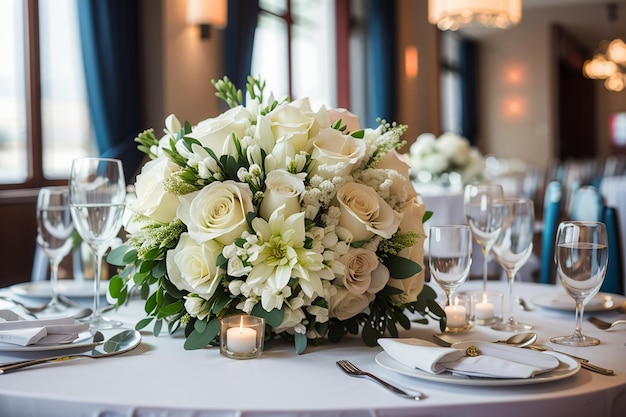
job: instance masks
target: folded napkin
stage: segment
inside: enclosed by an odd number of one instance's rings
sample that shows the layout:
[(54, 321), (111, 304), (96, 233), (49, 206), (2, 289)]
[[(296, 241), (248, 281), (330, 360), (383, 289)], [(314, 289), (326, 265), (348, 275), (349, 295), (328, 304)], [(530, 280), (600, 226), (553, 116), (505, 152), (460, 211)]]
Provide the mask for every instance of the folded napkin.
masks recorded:
[[(381, 338), (377, 342), (393, 359), (406, 366), (435, 374), (449, 371), (455, 374), (489, 378), (528, 378), (555, 369), (559, 364), (558, 359), (553, 356), (538, 352), (505, 345), (479, 341), (455, 343), (450, 347), (441, 347), (427, 341), (413, 338)], [(471, 346), (476, 346), (480, 352), (479, 356), (471, 357), (466, 355), (466, 349)]]
[(42, 319), (26, 320), (13, 312), (9, 310), (0, 310), (0, 342), (13, 345), (26, 346), (35, 344), (42, 345), (64, 343), (70, 343), (76, 339), (81, 332), (89, 330), (89, 323), (76, 324), (74, 317), (68, 317), (49, 319)]

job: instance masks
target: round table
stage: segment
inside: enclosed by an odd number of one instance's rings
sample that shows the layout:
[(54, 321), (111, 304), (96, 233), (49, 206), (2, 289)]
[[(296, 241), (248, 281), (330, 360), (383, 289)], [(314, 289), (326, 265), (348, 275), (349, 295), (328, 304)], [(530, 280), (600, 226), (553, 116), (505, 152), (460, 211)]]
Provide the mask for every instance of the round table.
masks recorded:
[[(124, 355), (101, 359), (81, 359), (38, 366), (0, 375), (0, 414), (4, 416), (205, 416), (351, 416), (507, 416), (550, 415), (585, 416), (593, 415), (622, 416), (626, 406), (626, 328), (603, 332), (585, 321), (583, 331), (602, 340), (602, 345), (585, 348), (570, 348), (549, 344), (549, 336), (571, 333), (574, 326), (574, 312), (535, 307), (533, 311), (515, 310), (517, 318), (534, 325), (539, 337), (538, 342), (587, 358), (598, 365), (615, 369), (616, 376), (605, 376), (582, 369), (567, 379), (538, 384), (512, 386), (478, 387), (425, 381), (395, 373), (378, 365), (374, 358), (383, 349), (363, 346), (359, 337), (348, 338), (339, 344), (328, 343), (309, 347), (305, 354), (296, 355), (290, 343), (276, 343), (268, 346), (259, 359), (233, 360), (220, 355), (218, 347), (185, 352), (182, 336), (161, 335), (157, 337), (144, 331), (141, 346)], [(421, 401), (404, 400), (367, 379), (352, 378), (342, 373), (334, 363), (340, 359), (349, 359), (358, 366), (402, 387), (418, 389), (428, 397)], [(443, 335), (450, 341), (476, 339), (490, 341), (505, 339), (510, 334), (475, 325), (471, 330), (454, 335)], [(562, 293), (560, 286), (517, 283), (517, 293), (528, 301), (540, 295)], [(142, 317), (142, 301), (133, 301), (111, 316), (131, 327)], [(438, 327), (433, 323), (427, 326), (417, 325), (400, 335), (431, 340)], [(615, 310), (596, 313), (608, 319), (626, 316)], [(480, 289), (481, 282), (467, 281), (458, 290)], [(490, 289), (506, 291), (505, 282), (490, 282)], [(9, 360), (6, 353), (0, 352), (0, 363)]]

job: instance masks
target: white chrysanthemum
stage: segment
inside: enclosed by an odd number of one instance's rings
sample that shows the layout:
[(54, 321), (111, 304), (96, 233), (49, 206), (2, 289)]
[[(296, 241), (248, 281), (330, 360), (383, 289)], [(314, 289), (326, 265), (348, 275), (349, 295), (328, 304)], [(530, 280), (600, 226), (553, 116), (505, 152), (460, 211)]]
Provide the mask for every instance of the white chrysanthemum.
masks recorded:
[(250, 272), (246, 283), (254, 288), (254, 292), (261, 296), (261, 303), (266, 312), (274, 308), (280, 309), (285, 298), (291, 294), (286, 294), (285, 290), (292, 278), (297, 278), (300, 286), (306, 295), (311, 296), (322, 294), (322, 285), (318, 272), (324, 268), (322, 255), (304, 247), (305, 239), (305, 232), (304, 213), (300, 212), (285, 218), (284, 213), (284, 207), (280, 207), (270, 217), (269, 222), (257, 217), (252, 222), (252, 226), (258, 237), (258, 243), (261, 248)]

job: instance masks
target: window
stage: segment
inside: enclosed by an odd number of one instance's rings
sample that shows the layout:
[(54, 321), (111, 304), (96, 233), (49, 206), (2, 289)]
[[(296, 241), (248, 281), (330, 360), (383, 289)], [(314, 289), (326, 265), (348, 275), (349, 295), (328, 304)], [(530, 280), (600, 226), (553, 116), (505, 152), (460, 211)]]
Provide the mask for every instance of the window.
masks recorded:
[(0, 68), (0, 188), (39, 187), (53, 180), (66, 179), (73, 159), (93, 153), (93, 147), (83, 71), (75, 0), (7, 0), (0, 2), (0, 53), (3, 58), (3, 64)]
[(296, 0), (260, 0), (261, 11), (255, 35), (252, 63), (252, 74), (256, 76), (260, 75), (266, 81), (268, 90), (273, 92), (278, 100), (288, 95), (293, 99), (309, 97), (314, 108), (324, 105), (329, 106), (337, 106), (335, 47), (335, 1)]

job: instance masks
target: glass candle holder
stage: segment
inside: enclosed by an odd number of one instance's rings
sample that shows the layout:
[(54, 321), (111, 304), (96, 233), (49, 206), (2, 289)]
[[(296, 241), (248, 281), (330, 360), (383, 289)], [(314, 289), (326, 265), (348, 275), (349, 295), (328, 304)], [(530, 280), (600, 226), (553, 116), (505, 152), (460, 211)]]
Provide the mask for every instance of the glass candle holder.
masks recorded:
[(250, 359), (259, 357), (262, 353), (263, 349), (265, 325), (265, 320), (256, 316), (246, 315), (231, 315), (221, 319), (220, 324), (220, 351), (222, 355), (234, 359)]
[(491, 290), (480, 291), (476, 291), (471, 294), (471, 301), (473, 317), (473, 321), (479, 325), (490, 325), (498, 321), (502, 320), (503, 300), (503, 293)]
[(463, 331), (471, 327), (472, 310), (471, 297), (464, 293), (460, 293), (452, 297), (452, 305), (446, 306), (444, 308), (447, 320), (445, 332), (451, 333), (455, 333)]

